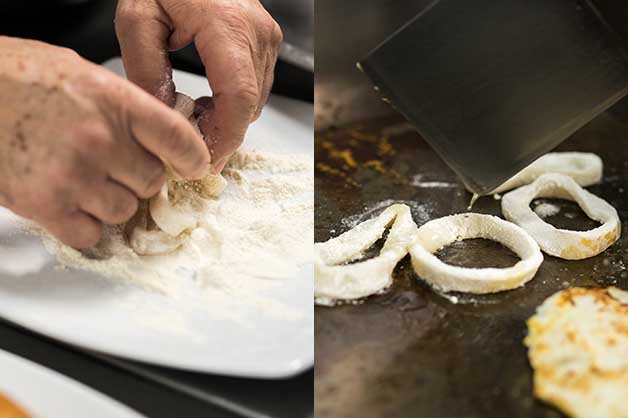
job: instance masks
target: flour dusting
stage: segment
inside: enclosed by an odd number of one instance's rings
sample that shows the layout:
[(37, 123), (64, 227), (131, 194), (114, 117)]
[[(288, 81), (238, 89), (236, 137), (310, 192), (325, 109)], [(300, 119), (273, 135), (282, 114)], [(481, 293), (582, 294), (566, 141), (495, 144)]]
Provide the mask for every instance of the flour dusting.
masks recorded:
[(268, 312), (287, 317), (294, 314), (268, 296), (272, 290), (297, 274), (299, 268), (313, 259), (313, 170), (311, 158), (299, 155), (274, 155), (248, 151), (238, 151), (223, 173), (228, 185), (222, 195), (215, 199), (196, 199), (195, 205), (189, 209), (200, 221), (183, 245), (172, 253), (152, 256), (142, 256), (135, 253), (124, 237), (124, 225), (106, 226), (100, 244), (88, 251), (80, 252), (63, 244), (38, 226), (31, 224), (29, 229), (42, 236), (46, 249), (56, 256), (62, 266), (92, 271), (122, 282), (134, 284), (174, 299), (195, 300), (217, 311), (240, 304), (256, 305)]
[(553, 216), (557, 215), (560, 211), (560, 207), (556, 205), (549, 203), (539, 203), (534, 209), (534, 212), (542, 219)]
[(457, 188), (458, 184), (454, 182), (434, 181), (425, 181), (422, 174), (418, 174), (412, 177), (410, 184), (411, 186), (419, 188)]
[(340, 221), (345, 230), (353, 229), (362, 222), (376, 216), (385, 209), (394, 204), (404, 204), (409, 206), (411, 211), (412, 216), (415, 222), (419, 226), (431, 219), (432, 208), (430, 203), (420, 203), (413, 201), (387, 199), (369, 206), (365, 206), (362, 211), (353, 215), (344, 218)]

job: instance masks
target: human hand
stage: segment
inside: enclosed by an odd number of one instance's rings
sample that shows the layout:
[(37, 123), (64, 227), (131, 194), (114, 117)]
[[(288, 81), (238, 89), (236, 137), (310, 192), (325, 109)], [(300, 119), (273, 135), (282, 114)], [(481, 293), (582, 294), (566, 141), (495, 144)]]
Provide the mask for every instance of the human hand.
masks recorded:
[(172, 81), (172, 71), (168, 56), (169, 51), (176, 50), (194, 42), (205, 67), (206, 75), (213, 92), (212, 100), (204, 103), (205, 110), (199, 119), (199, 124), (211, 153), (214, 174), (221, 171), (230, 156), (241, 144), (249, 124), (258, 118), (271, 90), (275, 65), (282, 39), (282, 32), (278, 25), (257, 0), (119, 0), (116, 16), (116, 29), (128, 78), (169, 105), (174, 105), (175, 86)]
[(106, 70), (81, 58), (74, 51), (37, 42), (0, 36), (0, 203), (20, 215), (37, 221), (66, 244), (79, 248), (92, 247), (99, 240), (103, 223), (116, 224), (128, 220), (136, 211), (139, 198), (147, 198), (157, 193), (165, 181), (164, 161), (183, 177), (197, 178), (205, 174), (210, 158), (206, 146), (185, 118), (136, 86)]

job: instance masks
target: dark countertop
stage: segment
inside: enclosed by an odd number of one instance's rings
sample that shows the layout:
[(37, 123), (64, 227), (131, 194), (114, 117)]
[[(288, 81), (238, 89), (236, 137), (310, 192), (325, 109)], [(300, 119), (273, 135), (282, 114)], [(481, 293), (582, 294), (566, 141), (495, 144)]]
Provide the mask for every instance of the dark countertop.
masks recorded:
[[(89, 386), (125, 404), (150, 418), (209, 417), (223, 418), (250, 417), (304, 418), (312, 416), (313, 400), (313, 370), (286, 380), (262, 380), (233, 378), (176, 371), (84, 352), (35, 334), (19, 327), (0, 321), (0, 348), (14, 353), (57, 371)], [(56, 7), (45, 10), (29, 2), (14, 3), (13, 10), (4, 9), (0, 19), (0, 34), (38, 39), (72, 48), (93, 62), (102, 62), (120, 53), (113, 29), (114, 0), (93, 0), (69, 7)], [(273, 92), (302, 100), (313, 101), (313, 75), (285, 63), (278, 64)], [(193, 49), (189, 48), (172, 55), (173, 67), (202, 74), (202, 68)]]
[(77, 349), (0, 320), (0, 348), (40, 364), (76, 380), (130, 407), (150, 418), (208, 417), (223, 418), (306, 418), (312, 417), (313, 399), (313, 370), (292, 378), (275, 380), (245, 379), (186, 372), (138, 363)]
[[(113, 23), (116, 0), (65, 1), (69, 6), (54, 6), (55, 3), (65, 3), (60, 0), (51, 0), (45, 3), (27, 1), (13, 2), (11, 7), (2, 6), (4, 11), (0, 16), (0, 35), (14, 36), (42, 40), (53, 44), (71, 48), (87, 59), (99, 63), (120, 54)], [(313, 102), (313, 74), (280, 60), (275, 71), (275, 81), (272, 92), (305, 101)], [(204, 74), (203, 68), (194, 48), (190, 46), (170, 55), (174, 68), (200, 74)]]
[(234, 418), (239, 416), (194, 398), (138, 376), (121, 370), (85, 353), (67, 347), (49, 339), (12, 325), (2, 321), (0, 325), (0, 348), (50, 368), (97, 390), (149, 417), (177, 418), (182, 416), (199, 417)]

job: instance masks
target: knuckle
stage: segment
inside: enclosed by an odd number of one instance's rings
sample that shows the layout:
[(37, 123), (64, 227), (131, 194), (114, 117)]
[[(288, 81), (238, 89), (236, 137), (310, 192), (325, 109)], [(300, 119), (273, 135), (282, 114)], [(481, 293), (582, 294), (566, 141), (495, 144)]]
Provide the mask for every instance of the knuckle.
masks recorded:
[(74, 74), (73, 81), (82, 86), (100, 81), (105, 82), (114, 78), (113, 73), (110, 73), (112, 77), (102, 77), (107, 75), (107, 70), (79, 56), (80, 62), (75, 63)]
[(145, 12), (144, 8), (137, 4), (141, 2), (130, 1), (132, 2), (125, 2), (119, 6), (116, 12), (115, 23), (118, 30), (133, 27), (136, 24), (142, 21), (145, 17)]
[(271, 40), (276, 47), (277, 45), (277, 47), (282, 44), (283, 40), (283, 32), (281, 28), (278, 23), (273, 21), (274, 25), (271, 34)]
[(242, 13), (242, 9), (238, 2), (224, 1), (226, 2), (217, 2), (212, 8), (211, 12), (217, 16), (220, 16), (221, 21), (227, 24), (231, 28), (247, 28), (247, 14)]
[(101, 237), (102, 233), (102, 223), (98, 223), (94, 228), (76, 228), (81, 231), (79, 235), (73, 235), (72, 239), (74, 242), (72, 246), (83, 249), (94, 247), (99, 241)]
[(58, 53), (59, 53), (63, 56), (67, 57), (68, 58), (80, 58), (80, 56), (77, 52), (70, 48), (64, 47), (59, 47)]
[(233, 95), (234, 99), (238, 102), (239, 105), (243, 107), (243, 111), (250, 115), (254, 113), (257, 108), (260, 98), (260, 93), (258, 87), (254, 81), (245, 81), (240, 83), (239, 87), (235, 91)]
[(112, 104), (120, 95), (119, 93), (121, 82), (108, 72), (96, 66), (92, 67), (90, 64), (90, 70), (81, 72), (79, 80), (81, 85), (85, 87), (85, 90), (91, 94), (96, 100), (101, 101), (108, 105)]
[(282, 30), (280, 26), (273, 18), (269, 16), (267, 26), (268, 26), (267, 33), (269, 34), (271, 45), (274, 47), (278, 47), (282, 43), (283, 39), (283, 34)]
[(219, 24), (222, 32), (231, 42), (243, 48), (249, 48), (252, 44), (256, 33), (263, 31), (263, 22), (260, 22), (255, 16), (248, 13), (243, 13), (241, 7), (235, 2), (227, 2), (213, 7), (213, 14), (220, 17)]
[(83, 152), (87, 152), (91, 154), (97, 154), (108, 153), (114, 146), (114, 139), (105, 127), (99, 124), (90, 124), (78, 129), (76, 136), (76, 147)]

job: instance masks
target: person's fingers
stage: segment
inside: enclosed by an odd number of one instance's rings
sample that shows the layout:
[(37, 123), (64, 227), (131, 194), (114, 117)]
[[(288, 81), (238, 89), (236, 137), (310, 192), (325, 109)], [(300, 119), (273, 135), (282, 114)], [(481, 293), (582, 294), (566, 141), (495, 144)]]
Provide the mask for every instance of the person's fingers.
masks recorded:
[(138, 199), (132, 192), (125, 187), (114, 181), (109, 180), (87, 191), (85, 191), (79, 204), (80, 208), (97, 219), (108, 224), (119, 224), (124, 222), (131, 218), (138, 208)]
[(264, 68), (265, 73), (263, 79), (260, 101), (256, 110), (253, 120), (257, 120), (261, 114), (261, 113), (269, 98), (272, 87), (274, 80), (274, 69), (277, 57), (274, 52), (268, 51), (266, 55), (268, 55), (264, 63), (265, 70)]
[(265, 40), (265, 47), (260, 52), (264, 55), (261, 60), (264, 73), (262, 79), (260, 101), (254, 117), (254, 121), (260, 116), (263, 108), (267, 102), (271, 91), (274, 79), (274, 71), (281, 45), (283, 41), (283, 33), (280, 27), (267, 12), (265, 12), (267, 24), (265, 29), (258, 33), (258, 37)]
[(241, 144), (248, 126), (252, 120), (260, 101), (260, 91), (250, 46), (253, 42), (243, 33), (221, 24), (217, 24), (208, 27), (196, 35), (195, 42), (197, 49), (205, 67), (206, 75), (213, 92), (213, 106), (199, 118), (199, 124), (212, 153), (212, 158), (215, 166), (224, 158), (232, 154)]
[(132, 83), (97, 67), (94, 71), (98, 73), (89, 88), (94, 88), (98, 93), (98, 103), (103, 114), (107, 116), (109, 125), (116, 133), (115, 138), (133, 138), (144, 148), (170, 166), (176, 173), (185, 178), (199, 178), (205, 175), (210, 161), (209, 151), (200, 134), (185, 117), (156, 98)]
[(267, 50), (263, 47), (259, 47), (252, 51), (253, 57), (252, 55), (255, 68), (258, 90), (258, 102), (254, 113), (251, 118), (251, 122), (257, 119), (260, 113), (263, 106), (264, 81), (267, 74), (266, 68), (268, 56)]
[(168, 54), (168, 41), (171, 31), (167, 17), (156, 2), (136, 1), (120, 1), (116, 10), (115, 27), (120, 46), (122, 58), (128, 79), (158, 98), (169, 106), (173, 106), (175, 98), (175, 88), (172, 78), (172, 70)]
[[(184, 23), (174, 27), (172, 31), (168, 40), (168, 47), (170, 51), (176, 51), (185, 47), (192, 43), (194, 39), (195, 26), (188, 24)], [(181, 22), (185, 22), (184, 18)]]
[[(213, 111), (214, 105), (212, 97), (204, 96), (195, 99), (195, 106), (193, 114), (196, 119), (200, 120), (201, 116), (209, 112)], [(223, 169), (228, 161), (229, 156), (225, 156), (216, 161), (212, 161), (211, 168), (211, 174), (215, 175), (219, 174)]]
[(210, 157), (207, 147), (202, 138), (195, 130), (185, 117), (134, 86), (130, 85), (124, 90), (123, 96), (117, 99), (125, 102), (126, 116), (130, 133), (144, 148), (170, 165), (176, 173), (185, 178), (199, 178), (205, 175), (210, 161)]
[(81, 211), (76, 211), (71, 214), (51, 221), (40, 221), (45, 228), (53, 235), (67, 245), (79, 249), (86, 249), (95, 246), (100, 239), (102, 232), (102, 224), (98, 221), (86, 213)]
[(110, 177), (130, 189), (140, 198), (149, 198), (156, 194), (166, 180), (166, 175), (165, 168), (162, 161), (147, 151), (132, 138), (129, 140), (110, 163), (108, 167)]
[(230, 155), (225, 157), (224, 157), (218, 161), (212, 164), (211, 170), (211, 174), (213, 175), (217, 175), (221, 173), (224, 168), (229, 160)]

